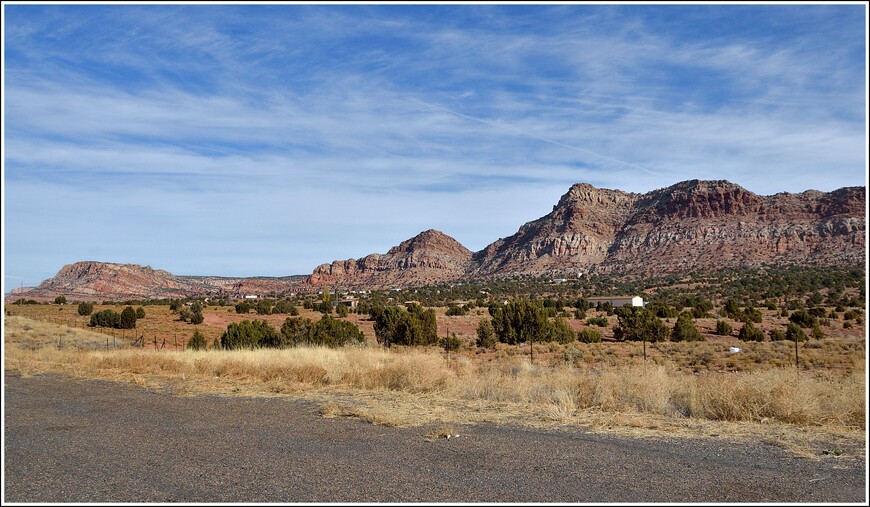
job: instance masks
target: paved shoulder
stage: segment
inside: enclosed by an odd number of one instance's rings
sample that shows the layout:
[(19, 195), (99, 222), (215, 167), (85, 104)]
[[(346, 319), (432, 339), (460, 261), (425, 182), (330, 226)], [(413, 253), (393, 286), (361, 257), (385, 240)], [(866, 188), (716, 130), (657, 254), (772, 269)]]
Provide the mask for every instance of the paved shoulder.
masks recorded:
[(866, 464), (856, 460), (801, 460), (773, 446), (735, 446), (716, 441), (627, 439), (575, 431), (538, 431), (486, 425), (463, 427), (460, 439), (424, 441), (422, 429), (387, 428), (352, 419), (322, 419), (315, 404), (299, 400), (213, 397), (179, 398), (118, 383), (76, 380), (56, 376), (6, 377), (5, 406), (5, 502), (37, 502), (865, 502)]

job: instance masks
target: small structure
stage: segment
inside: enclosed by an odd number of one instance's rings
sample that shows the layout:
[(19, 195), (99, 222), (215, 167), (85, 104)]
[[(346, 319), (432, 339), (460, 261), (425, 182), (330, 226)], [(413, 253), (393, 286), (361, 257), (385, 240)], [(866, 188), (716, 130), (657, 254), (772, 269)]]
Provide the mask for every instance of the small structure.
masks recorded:
[(245, 294), (244, 299), (256, 299), (259, 297), (256, 295), (246, 295)]
[(349, 297), (344, 297), (335, 304), (339, 305), (343, 305), (353, 309), (357, 308), (359, 302), (359, 298)]
[(610, 303), (614, 308), (618, 308), (624, 306), (644, 307), (644, 303), (643, 298), (639, 296), (608, 296), (606, 297), (589, 297), (585, 300), (594, 305), (598, 303)]

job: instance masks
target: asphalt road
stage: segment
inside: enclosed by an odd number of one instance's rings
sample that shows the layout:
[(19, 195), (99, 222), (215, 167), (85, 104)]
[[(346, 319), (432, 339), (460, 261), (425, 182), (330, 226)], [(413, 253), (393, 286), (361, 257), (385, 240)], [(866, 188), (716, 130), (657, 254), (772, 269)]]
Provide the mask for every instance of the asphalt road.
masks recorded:
[(4, 436), (5, 502), (556, 502), (864, 502), (866, 498), (866, 461), (852, 459), (803, 460), (769, 444), (735, 445), (724, 440), (634, 439), (592, 434), (579, 430), (544, 431), (485, 425), (459, 427), (460, 439), (426, 441), (423, 437), (431, 428), (390, 428), (348, 418), (322, 419), (314, 403), (276, 398), (178, 397), (117, 383), (77, 380), (52, 375), (23, 378), (6, 375)]

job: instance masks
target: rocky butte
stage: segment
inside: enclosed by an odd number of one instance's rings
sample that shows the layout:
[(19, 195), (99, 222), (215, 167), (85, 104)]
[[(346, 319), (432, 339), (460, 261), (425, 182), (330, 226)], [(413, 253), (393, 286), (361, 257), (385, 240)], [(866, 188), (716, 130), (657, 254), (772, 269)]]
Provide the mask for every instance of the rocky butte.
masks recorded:
[(522, 225), (514, 235), (499, 239), (474, 254), (445, 233), (429, 229), (382, 254), (371, 254), (362, 258), (336, 261), (318, 266), (309, 277), (253, 278), (185, 277), (141, 266), (85, 262), (65, 266), (55, 277), (28, 291), (18, 291), (8, 299), (31, 298), (44, 301), (62, 294), (74, 300), (155, 298), (205, 295), (302, 291), (324, 286), (371, 289), (414, 286), (467, 279), (528, 275), (575, 276), (579, 272), (643, 275), (717, 270), (729, 267), (769, 264), (815, 265), (862, 265), (866, 258), (866, 187), (846, 187), (828, 193), (810, 190), (797, 194), (782, 193), (762, 197), (730, 182), (691, 180), (642, 194), (593, 187), (584, 183), (573, 185), (547, 215)]

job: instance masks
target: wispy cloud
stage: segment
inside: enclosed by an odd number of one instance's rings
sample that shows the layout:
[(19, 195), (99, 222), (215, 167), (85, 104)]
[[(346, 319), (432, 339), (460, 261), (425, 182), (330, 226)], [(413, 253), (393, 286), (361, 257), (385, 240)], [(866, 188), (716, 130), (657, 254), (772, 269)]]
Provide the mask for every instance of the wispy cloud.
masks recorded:
[[(382, 251), (425, 228), (438, 227), (475, 250), (514, 231), (521, 223), (544, 215), (571, 183), (585, 181), (599, 186), (644, 192), (690, 178), (729, 179), (763, 194), (864, 184), (866, 162), (864, 9), (859, 6), (546, 6), (134, 6), (5, 6), (5, 125), (6, 257), (16, 273), (35, 284), (65, 263), (98, 253), (102, 260), (146, 263), (181, 273), (280, 274), (309, 272), (317, 263)], [(81, 229), (99, 227), (112, 234), (81, 234)], [(61, 253), (50, 247), (59, 237), (67, 247)], [(127, 230), (134, 221), (141, 237)]]

